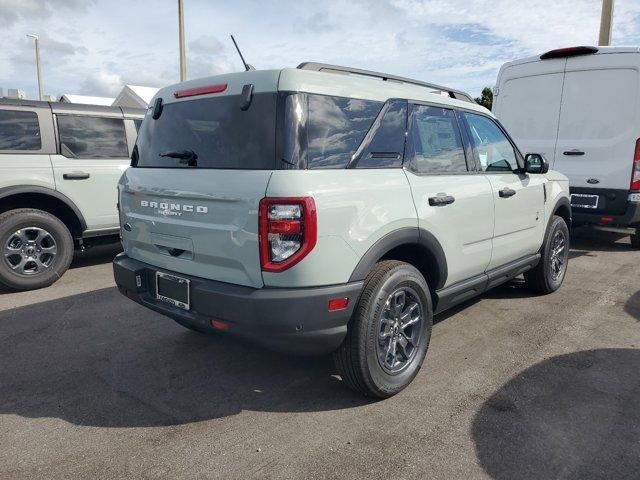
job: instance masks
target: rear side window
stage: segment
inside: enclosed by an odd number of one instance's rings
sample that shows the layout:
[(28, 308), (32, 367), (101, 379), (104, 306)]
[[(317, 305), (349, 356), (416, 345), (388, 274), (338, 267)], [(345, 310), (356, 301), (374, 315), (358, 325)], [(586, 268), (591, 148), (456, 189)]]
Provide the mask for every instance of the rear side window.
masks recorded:
[(58, 115), (57, 119), (59, 140), (62, 154), (67, 157), (74, 158), (125, 158), (129, 156), (127, 146), (125, 129), (123, 120), (116, 118), (107, 118), (83, 116)]
[(515, 151), (509, 140), (495, 122), (484, 116), (465, 112), (464, 115), (468, 123), (472, 142), (477, 153), (478, 158), (482, 171), (493, 172), (510, 172), (517, 169), (518, 167)]
[(142, 120), (140, 119), (133, 119), (136, 130), (136, 132), (139, 132), (142, 122)]
[[(368, 145), (358, 160), (357, 168), (390, 168), (401, 167), (403, 159), (407, 118), (407, 100), (393, 100), (389, 101), (383, 108), (368, 133), (363, 143)], [(371, 142), (367, 141), (371, 136)]]
[(307, 165), (309, 169), (326, 168), (344, 168), (349, 162), (367, 133), (382, 107), (382, 102), (318, 95), (308, 95), (307, 152)]
[(163, 106), (160, 117), (156, 119), (148, 117), (142, 122), (133, 154), (132, 165), (138, 167), (173, 168), (248, 169), (273, 169), (275, 165), (276, 109), (277, 93), (254, 93), (249, 109), (241, 110), (242, 99), (237, 95), (204, 98), (168, 103)]
[(22, 151), (37, 150), (41, 150), (41, 144), (40, 129), (36, 112), (8, 110), (0, 110), (0, 150), (17, 150)]
[(467, 167), (462, 140), (456, 117), (453, 110), (437, 107), (421, 105), (412, 105), (412, 110), (409, 122), (409, 136), (408, 141), (409, 163), (411, 170), (420, 173), (452, 173), (467, 172)]

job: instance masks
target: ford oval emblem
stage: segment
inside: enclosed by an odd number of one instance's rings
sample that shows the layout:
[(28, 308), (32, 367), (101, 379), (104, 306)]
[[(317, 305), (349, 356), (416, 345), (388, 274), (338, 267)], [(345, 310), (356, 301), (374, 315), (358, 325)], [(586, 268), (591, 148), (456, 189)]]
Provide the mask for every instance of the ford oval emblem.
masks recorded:
[(598, 179), (594, 178), (590, 178), (586, 180), (587, 183), (592, 184), (597, 184), (601, 182)]

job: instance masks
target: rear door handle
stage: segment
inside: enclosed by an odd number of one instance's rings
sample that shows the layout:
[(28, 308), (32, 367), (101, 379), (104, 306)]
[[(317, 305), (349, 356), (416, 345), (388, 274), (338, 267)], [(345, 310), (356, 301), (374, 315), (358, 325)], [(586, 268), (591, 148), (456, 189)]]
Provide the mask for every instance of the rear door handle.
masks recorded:
[(428, 201), (430, 206), (443, 206), (451, 204), (455, 202), (455, 197), (448, 195), (444, 194), (440, 194), (438, 195), (433, 197), (429, 197)]
[(516, 193), (516, 191), (507, 187), (506, 187), (499, 191), (499, 196), (502, 198), (507, 198), (515, 195)]
[(563, 152), (563, 155), (568, 156), (581, 156), (585, 155), (585, 152), (575, 149), (572, 150)]
[(90, 178), (90, 174), (85, 172), (75, 172), (71, 173), (64, 173), (63, 175), (63, 179), (68, 180), (81, 180), (88, 179)]

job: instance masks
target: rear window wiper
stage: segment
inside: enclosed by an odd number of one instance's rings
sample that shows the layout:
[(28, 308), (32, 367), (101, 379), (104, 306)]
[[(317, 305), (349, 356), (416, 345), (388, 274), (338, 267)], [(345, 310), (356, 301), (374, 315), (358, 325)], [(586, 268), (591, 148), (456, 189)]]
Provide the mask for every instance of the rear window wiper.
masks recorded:
[(197, 167), (197, 161), (198, 155), (194, 151), (190, 150), (183, 150), (179, 151), (170, 151), (158, 154), (161, 157), (167, 157), (180, 159), (180, 163), (186, 163), (190, 166)]

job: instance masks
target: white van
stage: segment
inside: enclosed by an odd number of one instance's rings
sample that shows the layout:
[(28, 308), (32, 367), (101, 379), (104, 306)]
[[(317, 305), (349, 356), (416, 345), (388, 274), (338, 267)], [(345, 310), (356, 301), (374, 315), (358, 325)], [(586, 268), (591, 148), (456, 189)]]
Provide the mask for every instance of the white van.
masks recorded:
[(493, 112), (506, 127), (523, 153), (532, 152), (543, 153), (553, 168), (569, 176), (574, 224), (588, 224), (630, 233), (632, 244), (640, 248), (640, 81), (640, 47), (572, 47), (548, 52), (542, 55), (509, 62), (500, 69), (494, 94)]

